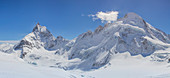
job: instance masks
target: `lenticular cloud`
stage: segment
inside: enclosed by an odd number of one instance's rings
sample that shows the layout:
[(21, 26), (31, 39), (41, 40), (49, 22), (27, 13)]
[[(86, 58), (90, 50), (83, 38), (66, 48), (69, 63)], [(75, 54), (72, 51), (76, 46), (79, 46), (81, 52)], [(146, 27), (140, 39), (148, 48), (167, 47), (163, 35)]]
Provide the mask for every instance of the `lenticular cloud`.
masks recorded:
[(117, 11), (113, 11), (105, 12), (99, 11), (101, 12), (97, 12), (97, 14), (93, 15), (88, 15), (94, 18), (92, 19), (95, 20), (99, 19), (103, 22), (102, 23), (105, 21), (109, 23), (110, 23), (117, 20), (117, 19), (119, 12)]

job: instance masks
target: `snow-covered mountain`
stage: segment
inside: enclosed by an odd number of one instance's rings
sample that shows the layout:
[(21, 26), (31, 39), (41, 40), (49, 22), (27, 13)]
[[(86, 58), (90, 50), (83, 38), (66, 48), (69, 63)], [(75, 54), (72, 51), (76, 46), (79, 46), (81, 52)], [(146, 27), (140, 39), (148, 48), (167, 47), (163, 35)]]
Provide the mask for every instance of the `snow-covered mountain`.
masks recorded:
[(64, 39), (63, 37), (59, 36), (56, 38), (51, 34), (49, 30), (47, 30), (45, 26), (42, 26), (38, 23), (35, 27), (32, 32), (23, 38), (14, 48), (17, 53), (19, 53), (20, 57), (22, 58), (29, 63), (36, 65), (41, 65), (45, 66), (62, 68), (67, 70), (74, 69), (88, 70), (95, 69), (99, 68), (107, 64), (119, 53), (129, 52), (132, 56), (137, 55), (141, 55), (145, 57), (150, 55), (154, 53), (155, 51), (159, 50), (163, 50), (170, 47), (170, 42), (169, 35), (166, 34), (162, 31), (155, 28), (145, 21), (138, 15), (134, 13), (129, 13), (124, 16), (124, 17), (119, 19), (113, 23), (107, 23), (104, 27), (100, 26), (96, 28), (95, 32), (89, 31), (88, 31), (71, 40)]
[(54, 49), (55, 46), (55, 50), (56, 49), (60, 48), (70, 41), (66, 40), (60, 36), (55, 39), (55, 37), (51, 34), (49, 30), (47, 30), (45, 26), (40, 26), (39, 22), (34, 28), (32, 32), (23, 38), (19, 43), (20, 44), (18, 44), (13, 48), (16, 50), (22, 50), (21, 53), (21, 58), (24, 58), (27, 53), (31, 53), (33, 49), (33, 48), (38, 49), (43, 48), (49, 50)]

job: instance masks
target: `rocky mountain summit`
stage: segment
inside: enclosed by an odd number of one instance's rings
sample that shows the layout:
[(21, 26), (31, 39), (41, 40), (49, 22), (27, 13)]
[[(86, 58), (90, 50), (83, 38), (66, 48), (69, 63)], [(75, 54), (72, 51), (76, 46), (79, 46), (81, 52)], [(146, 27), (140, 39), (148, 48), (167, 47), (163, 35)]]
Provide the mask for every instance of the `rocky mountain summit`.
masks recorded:
[[(67, 43), (69, 41), (64, 39), (60, 36), (56, 38), (58, 39), (55, 38), (45, 26), (41, 26), (39, 23), (34, 27), (33, 31), (22, 39), (19, 44), (18, 44), (13, 48), (16, 50), (22, 50), (21, 53), (21, 58), (24, 58), (27, 53), (31, 53), (33, 49), (33, 48), (40, 49), (38, 48), (43, 48), (49, 50), (53, 49), (55, 47), (56, 49), (61, 47), (63, 45)], [(60, 42), (64, 41), (63, 42), (63, 43)]]

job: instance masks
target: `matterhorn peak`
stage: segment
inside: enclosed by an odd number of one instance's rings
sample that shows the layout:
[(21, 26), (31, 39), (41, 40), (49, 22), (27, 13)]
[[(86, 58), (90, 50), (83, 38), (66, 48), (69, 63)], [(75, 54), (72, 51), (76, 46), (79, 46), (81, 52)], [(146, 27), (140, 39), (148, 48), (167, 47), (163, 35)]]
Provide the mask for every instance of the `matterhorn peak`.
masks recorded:
[(38, 22), (35, 27), (34, 27), (32, 32), (36, 32), (45, 33), (49, 33), (49, 32), (45, 26), (42, 26), (38, 23), (40, 22)]
[(35, 27), (34, 27), (32, 32), (39, 30), (41, 26), (40, 26), (39, 22), (38, 22)]

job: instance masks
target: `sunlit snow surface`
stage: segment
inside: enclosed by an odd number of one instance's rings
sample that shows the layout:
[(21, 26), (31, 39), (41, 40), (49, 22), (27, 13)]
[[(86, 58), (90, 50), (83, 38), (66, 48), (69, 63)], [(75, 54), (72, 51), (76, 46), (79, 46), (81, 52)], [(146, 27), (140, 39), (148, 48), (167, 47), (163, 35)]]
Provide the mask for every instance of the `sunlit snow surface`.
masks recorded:
[(29, 64), (25, 62), (21, 59), (11, 54), (7, 54), (0, 52), (0, 78), (67, 78), (71, 77), (69, 78), (74, 78), (74, 75), (71, 73), (64, 71), (65, 70), (54, 68), (56, 69), (52, 68), (39, 66), (40, 67), (36, 66), (34, 66)]
[[(140, 55), (135, 56), (131, 56), (128, 52), (117, 54), (112, 59), (109, 64), (106, 65), (100, 68), (100, 69), (88, 71), (82, 71), (77, 69), (73, 70), (66, 71), (62, 69), (50, 67), (42, 66), (35, 65), (29, 64), (25, 62), (21, 59), (16, 56), (15, 53), (9, 54), (2, 52), (0, 52), (0, 78), (170, 78), (170, 63), (164, 62), (153, 61), (151, 57), (152, 55), (147, 57), (143, 57)], [(157, 51), (156, 53), (162, 52), (162, 53), (170, 51), (170, 47), (169, 49), (163, 51)]]

